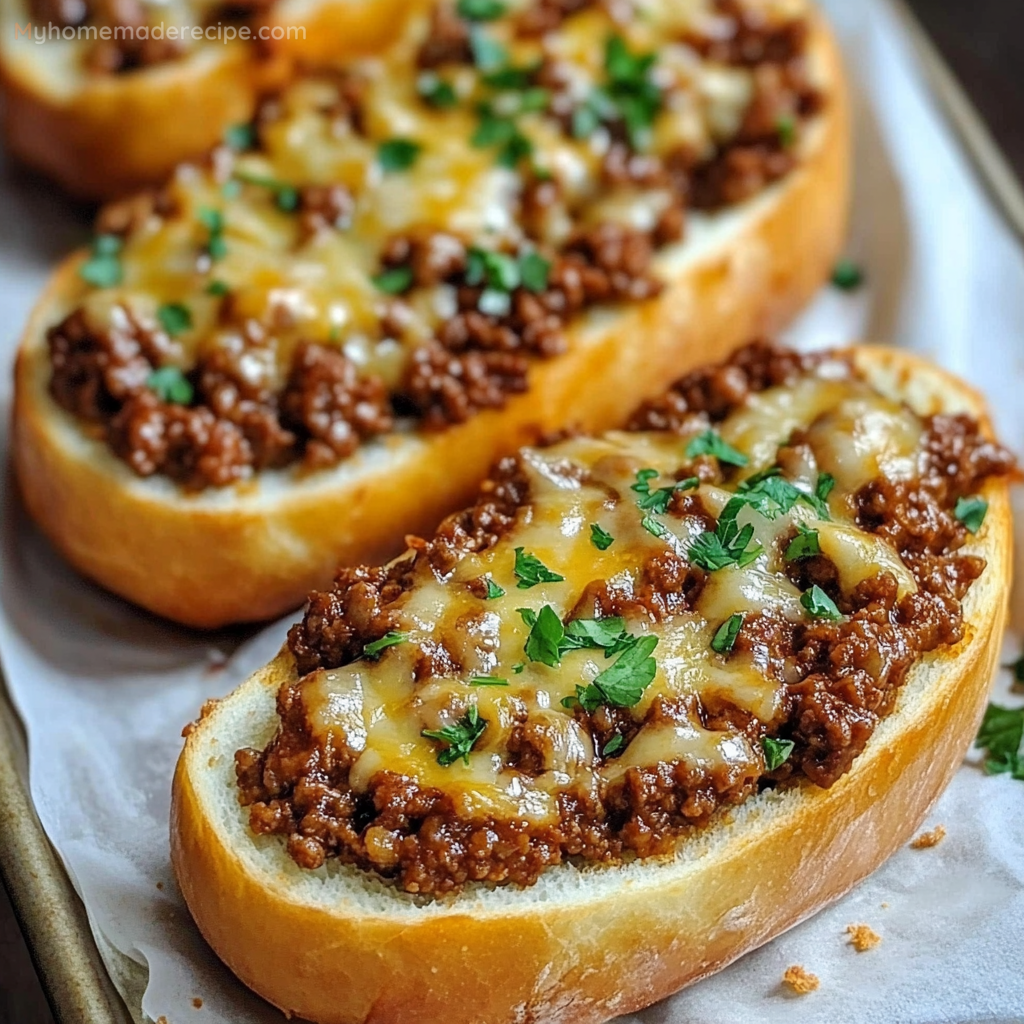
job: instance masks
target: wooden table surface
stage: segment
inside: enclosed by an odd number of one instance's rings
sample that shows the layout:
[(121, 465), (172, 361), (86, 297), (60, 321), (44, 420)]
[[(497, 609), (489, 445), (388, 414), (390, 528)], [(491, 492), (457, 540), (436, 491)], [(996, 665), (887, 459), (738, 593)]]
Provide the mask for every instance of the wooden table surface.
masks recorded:
[[(1016, 0), (973, 0), (968, 5), (961, 0), (909, 0), (980, 110), (1018, 173), (1024, 179), (1024, 4)], [(0, 885), (0, 1024), (54, 1024), (37, 979), (4, 890)]]

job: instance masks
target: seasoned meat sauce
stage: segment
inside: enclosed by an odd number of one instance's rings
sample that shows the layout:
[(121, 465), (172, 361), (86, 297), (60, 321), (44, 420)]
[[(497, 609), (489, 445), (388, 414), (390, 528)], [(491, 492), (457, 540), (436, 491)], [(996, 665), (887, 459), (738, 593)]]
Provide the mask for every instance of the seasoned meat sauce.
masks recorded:
[[(100, 212), (94, 256), (82, 266), (82, 300), (48, 331), (51, 395), (67, 412), (96, 424), (95, 433), (138, 475), (164, 474), (190, 490), (230, 485), (268, 468), (325, 468), (351, 456), (362, 443), (396, 428), (443, 429), (528, 390), (530, 366), (566, 351), (570, 324), (594, 306), (643, 302), (660, 294), (659, 254), (684, 237), (687, 210), (712, 211), (745, 200), (794, 168), (811, 120), (825, 103), (815, 84), (803, 9), (789, 0), (712, 0), (600, 3), (595, 0), (510, 0), (500, 16), (472, 23), (448, 0), (411, 15), (388, 50), (339, 72), (313, 74), (265, 101), (252, 125), (236, 126), (202, 166), (183, 166), (165, 188), (120, 201)], [(489, 41), (489, 57), (471, 39)]]
[(282, 835), (295, 862), (313, 870), (332, 857), (382, 875), (412, 894), (439, 895), (473, 882), (532, 884), (546, 867), (570, 859), (610, 861), (661, 854), (724, 808), (792, 779), (827, 788), (851, 768), (920, 656), (963, 640), (963, 598), (986, 564), (964, 547), (979, 524), (963, 511), (989, 480), (1014, 473), (1014, 461), (967, 416), (920, 416), (869, 387), (842, 357), (807, 357), (758, 342), (717, 367), (691, 374), (636, 414), (629, 430), (597, 438), (567, 437), (503, 461), (471, 509), (445, 520), (433, 540), (413, 540), (408, 555), (386, 567), (343, 569), (331, 590), (313, 595), (305, 616), (288, 635), (298, 675), (278, 692), (279, 728), (265, 749), (236, 753), (239, 795), (255, 832)]

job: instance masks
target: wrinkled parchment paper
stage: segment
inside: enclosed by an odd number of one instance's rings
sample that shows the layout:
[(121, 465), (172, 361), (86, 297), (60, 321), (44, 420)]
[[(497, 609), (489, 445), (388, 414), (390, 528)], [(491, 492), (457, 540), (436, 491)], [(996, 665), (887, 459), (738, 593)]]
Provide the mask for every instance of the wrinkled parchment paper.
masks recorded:
[[(253, 637), (238, 633), (198, 638), (145, 617), (79, 580), (61, 564), (8, 499), (3, 502), (0, 643), (4, 674), (30, 736), (31, 790), (42, 824), (65, 862), (122, 991), (145, 991), (141, 1010), (170, 1024), (278, 1024), (284, 1018), (246, 991), (212, 955), (193, 926), (170, 875), (167, 839), (170, 776), (181, 743), (178, 733), (207, 697), (224, 694), (275, 653), (287, 630), (283, 622)], [(633, 1018), (630, 1024), (736, 1024), (740, 1022), (926, 1024), (1024, 1021), (1024, 783), (986, 776), (971, 762), (963, 768), (928, 820), (946, 825), (947, 839), (930, 851), (905, 849), (844, 900), (714, 977)], [(868, 337), (923, 351), (982, 388), (993, 404), (1002, 437), (1024, 454), (1024, 261), (1021, 251), (990, 206), (933, 106), (917, 73), (908, 42), (885, 0), (825, 0), (843, 40), (857, 89), (857, 190), (849, 252), (867, 266), (870, 285), (852, 296), (828, 289), (793, 332), (802, 345), (824, 345)], [(0, 236), (0, 337), (6, 357), (53, 260), (85, 236), (85, 228), (42, 187), (7, 173), (0, 181), (4, 228)], [(779, 985), (783, 970), (799, 963), (822, 981), (818, 992), (798, 998)], [(854, 922), (869, 924), (884, 940), (872, 951), (856, 953), (844, 932)], [(1005, 670), (996, 682), (997, 699), (1020, 704)], [(1017, 657), (1018, 643), (1010, 638), (1003, 661)], [(9, 382), (0, 393), (7, 414)]]

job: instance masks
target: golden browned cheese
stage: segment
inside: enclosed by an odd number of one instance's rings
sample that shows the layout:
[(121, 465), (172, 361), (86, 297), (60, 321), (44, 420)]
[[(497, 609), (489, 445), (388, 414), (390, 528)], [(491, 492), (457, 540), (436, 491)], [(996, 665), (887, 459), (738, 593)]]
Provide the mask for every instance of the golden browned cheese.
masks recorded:
[[(500, 166), (495, 146), (469, 144), (480, 125), (477, 103), (487, 99), (497, 117), (511, 116), (534, 150), (525, 167), (557, 178), (573, 217), (551, 217), (542, 242), (557, 249), (572, 231), (611, 222), (650, 231), (673, 198), (671, 186), (610, 185), (601, 179), (601, 163), (613, 141), (604, 127), (577, 138), (547, 112), (516, 110), (526, 94), (513, 90), (495, 93), (472, 65), (447, 65), (436, 71), (421, 71), (415, 56), (431, 28), (426, 13), (418, 12), (401, 25), (395, 43), (381, 56), (352, 62), (347, 73), (365, 83), (358, 126), (338, 111), (337, 78), (313, 76), (290, 86), (280, 98), (278, 117), (261, 125), (259, 151), (221, 151), (209, 166), (181, 166), (168, 189), (174, 215), (154, 216), (127, 237), (121, 257), (123, 280), (117, 287), (81, 290), (88, 322), (96, 332), (110, 326), (117, 306), (126, 306), (143, 326), (158, 327), (158, 306), (178, 302), (188, 306), (191, 325), (179, 333), (168, 361), (189, 370), (202, 352), (245, 350), (244, 323), (257, 322), (276, 344), (246, 354), (249, 379), (279, 390), (299, 340), (336, 345), (365, 373), (380, 376), (391, 389), (400, 386), (411, 350), (425, 343), (457, 310), (455, 288), (446, 283), (417, 288), (407, 297), (400, 338), (385, 325), (386, 296), (374, 283), (386, 241), (419, 229), (449, 233), (488, 249), (518, 249), (526, 240), (520, 214), (521, 170)], [(598, 4), (566, 19), (557, 32), (540, 39), (515, 35), (513, 25), (527, 2), (511, 2), (507, 17), (474, 27), (505, 49), (509, 67), (530, 68), (543, 58), (561, 67), (573, 105), (582, 104), (605, 79), (604, 54), (607, 38), (618, 34), (633, 54), (657, 53), (652, 77), (667, 99), (651, 130), (650, 151), (658, 155), (683, 150), (699, 161), (736, 134), (755, 90), (752, 68), (710, 63), (680, 41), (688, 31), (713, 36), (723, 28), (710, 0), (647, 0), (626, 20), (615, 19), (616, 4)], [(307, 231), (281, 191), (311, 185), (342, 185), (355, 197), (351, 216), (335, 230)], [(379, 157), (382, 142), (411, 139), (420, 149), (408, 169), (386, 171)], [(806, 5), (800, 0), (746, 0), (772, 20), (802, 15)], [(434, 108), (422, 98), (440, 78), (455, 91), (457, 107)], [(211, 215), (221, 218), (224, 255), (212, 261), (206, 255)], [(223, 317), (224, 289), (231, 293), (231, 315)]]
[[(320, 749), (346, 747), (357, 755), (349, 777), (353, 790), (363, 792), (381, 769), (404, 775), (453, 796), (459, 816), (557, 820), (557, 794), (567, 791), (597, 793), (631, 768), (678, 762), (741, 780), (764, 774), (765, 754), (738, 726), (711, 730), (702, 724), (695, 707), (715, 696), (769, 727), (783, 716), (784, 685), (744, 652), (718, 654), (710, 646), (717, 631), (730, 617), (768, 611), (795, 621), (810, 621), (799, 590), (785, 574), (785, 548), (799, 526), (817, 531), (821, 551), (835, 563), (844, 593), (878, 573), (892, 573), (902, 594), (917, 590), (915, 580), (889, 542), (856, 526), (852, 494), (880, 474), (893, 481), (920, 473), (922, 420), (850, 375), (842, 362), (828, 362), (793, 386), (758, 393), (718, 426), (720, 436), (750, 460), (724, 485), (686, 486), (716, 519), (742, 483), (774, 466), (779, 447), (796, 430), (806, 430), (803, 466), (787, 465), (787, 480), (805, 496), (786, 509), (745, 507), (735, 522), (754, 528), (750, 548), (762, 548), (753, 561), (712, 571), (692, 609), (657, 621), (639, 612), (623, 621), (625, 632), (655, 638), (656, 671), (630, 712), (639, 723), (656, 699), (697, 697), (690, 720), (651, 718), (615, 757), (596, 757), (591, 737), (573, 716), (573, 698), (619, 656), (595, 647), (565, 651), (558, 668), (534, 659), (525, 651), (532, 618), (549, 605), (560, 621), (567, 621), (588, 584), (597, 580), (625, 599), (636, 593), (644, 564), (670, 550), (694, 563), (693, 543), (708, 527), (705, 517), (640, 508), (643, 493), (674, 486), (693, 436), (664, 433), (614, 433), (525, 450), (522, 459), (531, 497), (512, 528), (493, 548), (464, 557), (446, 577), (419, 559), (413, 586), (394, 606), (401, 642), (337, 670), (315, 672), (301, 683), (303, 702)], [(507, 755), (510, 732), (522, 720), (544, 724), (548, 760), (538, 775), (516, 771)], [(424, 734), (453, 726), (473, 713), (486, 725), (465, 759), (443, 764), (444, 743)], [(417, 662), (439, 642), (463, 665), (462, 677), (417, 678)], [(536, 557), (558, 580), (522, 588), (516, 551)], [(824, 507), (812, 499), (825, 473), (836, 479)], [(592, 540), (594, 526), (614, 539), (603, 551)], [(491, 581), (492, 599), (481, 599), (480, 578)]]

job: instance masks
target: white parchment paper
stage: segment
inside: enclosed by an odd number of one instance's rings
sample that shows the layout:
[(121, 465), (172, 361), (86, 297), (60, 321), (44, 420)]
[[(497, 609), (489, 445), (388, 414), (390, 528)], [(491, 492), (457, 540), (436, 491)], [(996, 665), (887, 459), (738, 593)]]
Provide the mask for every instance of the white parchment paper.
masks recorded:
[[(169, 780), (181, 743), (178, 734), (207, 697), (224, 694), (275, 653), (285, 635), (286, 622), (253, 636), (236, 633), (200, 638), (156, 622), (80, 581), (56, 558), (12, 504), (8, 488), (3, 504), (0, 645), (4, 674), (29, 733), (32, 794), (42, 823), (67, 867), (123, 990), (149, 977), (142, 1010), (171, 1024), (278, 1024), (284, 1018), (243, 989), (212, 955), (193, 926), (170, 875), (167, 841)], [(968, 763), (936, 807), (929, 821), (946, 825), (948, 838), (931, 851), (903, 850), (846, 899), (709, 980), (628, 1020), (633, 1024), (736, 1024), (742, 1022), (925, 1024), (1024, 1021), (1024, 783), (988, 777)], [(852, 297), (828, 289), (793, 332), (801, 344), (825, 345), (866, 337), (924, 351), (983, 390), (992, 402), (1003, 439), (1024, 454), (1024, 260), (1019, 247), (989, 205), (928, 97), (905, 37), (885, 0), (825, 0), (842, 38), (857, 92), (857, 188), (850, 253), (866, 264), (870, 284)], [(53, 260), (86, 235), (84, 226), (41, 187), (7, 173), (0, 178), (0, 344), (9, 360), (21, 326)], [(801, 964), (821, 978), (820, 991), (796, 998), (779, 985), (789, 964)], [(884, 938), (879, 948), (859, 954), (846, 942), (845, 928), (866, 922)], [(1020, 704), (1005, 670), (996, 682), (997, 700)], [(5, 373), (0, 394), (6, 423), (10, 387)], [(1017, 656), (1017, 642), (1010, 638), (1004, 661)]]

